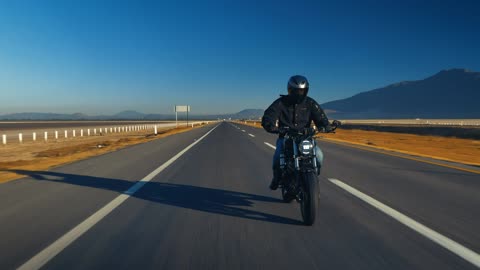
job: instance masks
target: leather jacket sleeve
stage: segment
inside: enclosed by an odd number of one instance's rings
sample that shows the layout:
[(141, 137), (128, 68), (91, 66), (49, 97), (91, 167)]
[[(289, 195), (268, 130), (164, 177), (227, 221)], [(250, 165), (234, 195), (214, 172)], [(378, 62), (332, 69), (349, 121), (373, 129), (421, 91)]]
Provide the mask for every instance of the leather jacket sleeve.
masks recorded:
[(311, 113), (310, 117), (314, 122), (318, 129), (323, 127), (327, 128), (330, 125), (327, 117), (325, 113), (318, 103), (316, 101), (312, 100), (311, 106)]
[(277, 133), (278, 131), (278, 127), (276, 126), (276, 122), (279, 118), (280, 111), (279, 104), (280, 100), (277, 100), (274, 102), (266, 109), (262, 118), (262, 126), (267, 132), (272, 133)]

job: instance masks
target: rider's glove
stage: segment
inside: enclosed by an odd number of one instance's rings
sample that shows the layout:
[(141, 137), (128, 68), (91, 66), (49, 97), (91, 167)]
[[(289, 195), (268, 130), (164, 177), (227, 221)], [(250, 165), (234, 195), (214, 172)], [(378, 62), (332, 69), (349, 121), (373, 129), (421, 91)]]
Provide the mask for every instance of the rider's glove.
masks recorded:
[(331, 125), (329, 125), (324, 128), (324, 132), (327, 133), (331, 132), (335, 130), (337, 126)]

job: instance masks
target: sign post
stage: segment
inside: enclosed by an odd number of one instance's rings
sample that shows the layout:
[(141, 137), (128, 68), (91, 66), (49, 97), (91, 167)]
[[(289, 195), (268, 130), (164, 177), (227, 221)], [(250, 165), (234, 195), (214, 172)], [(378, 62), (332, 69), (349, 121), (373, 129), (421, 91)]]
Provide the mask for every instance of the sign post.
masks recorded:
[(175, 105), (176, 121), (176, 127), (178, 127), (178, 112), (186, 112), (187, 114), (187, 127), (188, 125), (188, 114), (190, 111), (190, 106), (188, 105)]

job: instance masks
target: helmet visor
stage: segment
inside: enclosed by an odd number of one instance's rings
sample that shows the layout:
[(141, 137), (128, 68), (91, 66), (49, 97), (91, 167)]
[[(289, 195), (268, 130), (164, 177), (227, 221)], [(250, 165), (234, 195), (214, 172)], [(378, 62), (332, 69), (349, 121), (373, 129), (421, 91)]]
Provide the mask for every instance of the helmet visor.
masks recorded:
[(307, 88), (294, 88), (292, 89), (288, 89), (290, 90), (289, 93), (291, 95), (297, 95), (304, 96), (306, 93)]

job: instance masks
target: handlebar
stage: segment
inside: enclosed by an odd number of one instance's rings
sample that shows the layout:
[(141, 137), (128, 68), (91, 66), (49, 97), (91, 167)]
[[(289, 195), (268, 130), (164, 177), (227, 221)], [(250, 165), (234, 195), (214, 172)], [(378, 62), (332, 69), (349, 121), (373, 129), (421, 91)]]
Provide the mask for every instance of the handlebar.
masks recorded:
[(301, 130), (293, 129), (292, 129), (287, 126), (283, 127), (280, 127), (279, 130), (279, 134), (283, 135), (287, 135), (287, 134), (291, 136), (300, 135), (309, 135), (313, 136), (316, 132), (313, 128), (305, 128)]
[[(309, 135), (314, 136), (317, 132), (315, 129), (311, 128), (305, 128), (301, 130), (294, 129), (287, 126), (283, 126), (278, 129), (278, 133), (282, 135)], [(334, 133), (337, 128), (341, 125), (341, 122), (337, 120), (333, 120), (331, 125), (330, 123), (330, 125), (326, 127), (322, 127), (318, 132), (327, 133)]]

